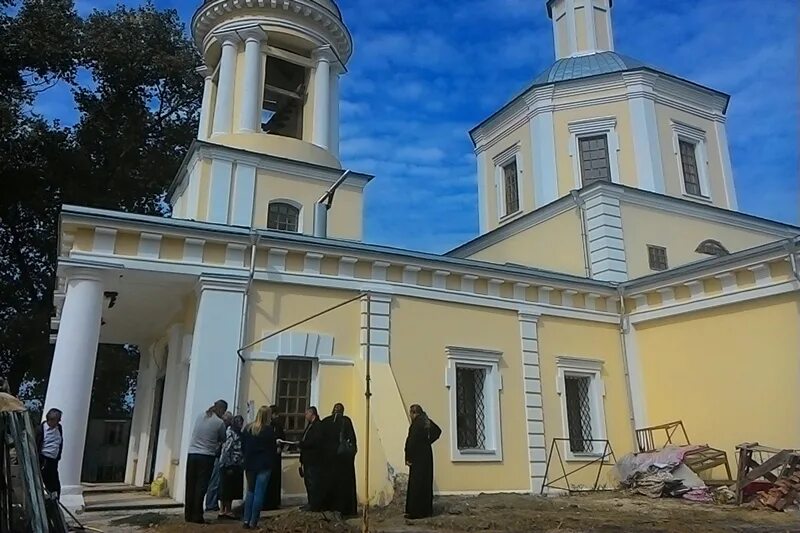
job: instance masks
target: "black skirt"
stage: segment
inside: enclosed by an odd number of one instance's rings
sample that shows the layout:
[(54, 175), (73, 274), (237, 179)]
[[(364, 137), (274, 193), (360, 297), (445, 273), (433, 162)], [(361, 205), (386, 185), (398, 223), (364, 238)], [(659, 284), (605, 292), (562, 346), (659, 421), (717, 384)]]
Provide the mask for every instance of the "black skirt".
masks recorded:
[(241, 467), (225, 467), (220, 470), (220, 478), (219, 499), (223, 501), (243, 500), (243, 471)]

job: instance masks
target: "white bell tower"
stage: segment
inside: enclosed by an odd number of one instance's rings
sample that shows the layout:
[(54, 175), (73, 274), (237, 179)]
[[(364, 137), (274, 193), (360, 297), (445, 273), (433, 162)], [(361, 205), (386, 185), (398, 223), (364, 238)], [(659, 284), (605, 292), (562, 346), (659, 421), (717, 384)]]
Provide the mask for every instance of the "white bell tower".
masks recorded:
[(556, 54), (556, 59), (586, 55), (607, 51), (614, 51), (613, 36), (611, 21), (611, 11), (613, 4), (613, 0), (547, 0), (547, 7), (548, 15), (552, 20)]
[(205, 2), (194, 15), (191, 25), (195, 41), (203, 56), (205, 85), (197, 139), (291, 159), (302, 159), (329, 165), (339, 159), (339, 79), (352, 52), (351, 36), (342, 19), (341, 13), (334, 0), (211, 0)]

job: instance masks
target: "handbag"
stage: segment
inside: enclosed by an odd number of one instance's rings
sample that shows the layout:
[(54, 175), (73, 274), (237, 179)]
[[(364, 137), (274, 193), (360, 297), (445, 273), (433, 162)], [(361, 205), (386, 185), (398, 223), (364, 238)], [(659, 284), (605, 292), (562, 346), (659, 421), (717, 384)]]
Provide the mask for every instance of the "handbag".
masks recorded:
[(339, 443), (337, 449), (337, 455), (345, 457), (354, 457), (357, 451), (355, 444), (350, 437), (345, 437), (344, 432), (344, 426), (340, 429), (339, 439)]

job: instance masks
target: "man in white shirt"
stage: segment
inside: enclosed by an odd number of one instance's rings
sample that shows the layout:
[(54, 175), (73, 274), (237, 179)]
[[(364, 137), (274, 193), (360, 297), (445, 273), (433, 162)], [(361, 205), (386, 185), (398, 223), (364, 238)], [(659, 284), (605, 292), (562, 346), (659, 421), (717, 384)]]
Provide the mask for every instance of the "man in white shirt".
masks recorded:
[(52, 497), (58, 499), (61, 491), (60, 479), (58, 472), (58, 464), (61, 458), (63, 447), (63, 430), (61, 424), (62, 413), (59, 409), (53, 408), (48, 411), (45, 420), (37, 430), (36, 441), (43, 481), (46, 489)]

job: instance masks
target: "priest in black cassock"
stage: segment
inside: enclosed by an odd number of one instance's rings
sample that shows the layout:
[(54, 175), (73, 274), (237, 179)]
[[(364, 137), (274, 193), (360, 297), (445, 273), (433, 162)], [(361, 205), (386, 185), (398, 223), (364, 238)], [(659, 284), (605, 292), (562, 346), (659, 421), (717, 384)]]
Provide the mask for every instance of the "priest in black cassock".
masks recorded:
[(356, 491), (355, 458), (357, 451), (356, 436), (353, 424), (350, 418), (344, 415), (344, 406), (340, 402), (333, 406), (332, 414), (324, 419), (322, 423), (326, 441), (328, 467), (325, 506), (326, 510), (336, 511), (345, 517), (358, 515), (358, 505)]
[[(273, 457), (273, 469), (268, 482), (264, 504), (264, 510), (275, 510), (280, 508), (281, 504), (281, 488), (282, 468), (281, 464), (282, 446), (278, 446)], [(286, 437), (281, 415), (278, 406), (272, 405), (270, 409), (272, 415), (271, 426), (275, 435), (276, 439), (285, 440)]]
[(433, 516), (433, 463), (432, 444), (441, 436), (441, 429), (432, 421), (428, 417), (420, 405), (414, 404), (410, 408), (411, 423), (405, 445), (405, 457), (406, 463), (410, 470), (407, 492), (406, 511), (406, 518), (417, 519)]

